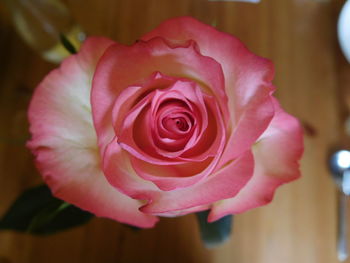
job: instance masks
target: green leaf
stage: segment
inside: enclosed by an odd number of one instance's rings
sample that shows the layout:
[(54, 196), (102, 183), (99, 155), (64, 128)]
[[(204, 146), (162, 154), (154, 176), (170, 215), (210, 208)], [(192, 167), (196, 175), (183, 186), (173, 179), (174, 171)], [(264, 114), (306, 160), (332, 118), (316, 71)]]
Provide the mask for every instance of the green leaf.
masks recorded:
[(77, 52), (76, 48), (74, 46), (70, 41), (64, 34), (60, 34), (60, 40), (62, 44), (70, 54), (76, 54)]
[(205, 211), (196, 213), (198, 223), (200, 232), (201, 238), (204, 244), (208, 248), (212, 248), (217, 246), (221, 244), (226, 241), (230, 237), (232, 228), (233, 216), (231, 215), (226, 216), (214, 222), (210, 223), (207, 222), (208, 214), (209, 214), (209, 210)]
[(14, 230), (22, 232), (28, 232), (34, 234), (49, 234), (64, 230), (88, 222), (93, 216), (93, 215), (74, 206), (52, 196), (50, 189), (46, 185), (42, 185), (23, 192), (12, 205), (0, 220), (0, 229), (6, 230)]

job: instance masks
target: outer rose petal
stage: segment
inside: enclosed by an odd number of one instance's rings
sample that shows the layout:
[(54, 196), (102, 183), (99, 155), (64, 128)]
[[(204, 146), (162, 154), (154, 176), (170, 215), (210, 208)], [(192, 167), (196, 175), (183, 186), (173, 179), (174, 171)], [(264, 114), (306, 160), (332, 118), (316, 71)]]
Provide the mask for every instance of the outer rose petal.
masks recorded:
[(257, 56), (252, 53), (236, 38), (226, 33), (221, 32), (210, 26), (202, 23), (190, 17), (181, 17), (168, 20), (164, 22), (151, 32), (142, 37), (143, 40), (148, 40), (158, 36), (162, 37), (175, 44), (180, 44), (190, 40), (196, 41), (201, 54), (215, 59), (222, 67), (224, 74), (226, 91), (229, 101), (229, 111), (233, 113), (231, 127), (234, 130), (228, 142), (220, 164), (223, 165), (251, 147), (265, 129), (266, 129), (274, 114), (273, 107), (270, 96), (274, 89), (271, 83), (274, 73), (272, 63), (266, 59)]
[(158, 192), (153, 195), (151, 202), (141, 208), (140, 210), (146, 213), (158, 215), (176, 210), (181, 210), (211, 203), (234, 196), (244, 187), (251, 177), (253, 172), (253, 166), (254, 168), (252, 153), (248, 151), (238, 158), (223, 168), (223, 169), (192, 186), (187, 188), (183, 188), (168, 192), (165, 194)]
[(270, 125), (260, 138), (257, 143), (253, 148), (255, 163), (255, 169), (253, 177), (248, 183), (235, 197), (217, 202), (213, 206), (208, 219), (211, 222), (216, 220), (226, 215), (231, 214), (241, 213), (247, 210), (267, 204), (272, 200), (276, 188), (282, 184), (297, 179), (300, 175), (298, 162), (303, 152), (303, 147), (302, 130), (299, 123), (295, 118), (283, 111), (276, 100), (274, 101), (276, 113)]
[(145, 200), (149, 201), (146, 205), (141, 208), (141, 211), (146, 213), (160, 215), (175, 211), (208, 204), (231, 197), (236, 195), (244, 185), (248, 182), (252, 175), (254, 166), (252, 153), (248, 151), (226, 166), (220, 171), (215, 174), (213, 174), (189, 187), (177, 189), (172, 191), (161, 191), (151, 182), (145, 180), (138, 176), (132, 167), (128, 153), (117, 144), (111, 144), (106, 147), (105, 154), (103, 160), (104, 171), (109, 182), (124, 193), (136, 199)]
[(92, 121), (90, 101), (91, 80), (97, 61), (103, 53), (113, 42), (103, 38), (89, 38), (82, 47), (78, 55), (70, 57), (64, 61), (60, 69), (52, 71), (43, 81), (36, 90), (30, 105), (29, 111), (30, 129), (33, 137), (28, 146), (36, 156), (37, 165), (45, 180), (52, 190), (54, 195), (81, 208), (89, 211), (99, 216), (107, 217), (119, 221), (142, 227), (152, 227), (158, 221), (156, 217), (141, 213), (138, 209), (142, 203), (120, 193), (107, 182), (100, 168), (100, 158), (98, 153), (96, 136)]

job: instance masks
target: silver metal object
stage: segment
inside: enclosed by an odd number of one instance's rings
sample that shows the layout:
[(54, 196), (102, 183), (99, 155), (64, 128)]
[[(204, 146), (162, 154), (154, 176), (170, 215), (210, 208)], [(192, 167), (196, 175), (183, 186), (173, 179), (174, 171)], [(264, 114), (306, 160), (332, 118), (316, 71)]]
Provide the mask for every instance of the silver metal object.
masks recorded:
[(342, 50), (344, 55), (350, 64), (350, 0), (349, 0), (347, 1), (346, 1), (340, 13), (338, 21), (338, 39)]
[(341, 192), (341, 197), (339, 198), (338, 217), (338, 230), (337, 247), (338, 257), (339, 261), (345, 261), (348, 257), (347, 231), (347, 210), (346, 212), (347, 204), (347, 199), (350, 194), (350, 151), (346, 150), (339, 150), (332, 155), (329, 161), (329, 164), (332, 176), (338, 187)]

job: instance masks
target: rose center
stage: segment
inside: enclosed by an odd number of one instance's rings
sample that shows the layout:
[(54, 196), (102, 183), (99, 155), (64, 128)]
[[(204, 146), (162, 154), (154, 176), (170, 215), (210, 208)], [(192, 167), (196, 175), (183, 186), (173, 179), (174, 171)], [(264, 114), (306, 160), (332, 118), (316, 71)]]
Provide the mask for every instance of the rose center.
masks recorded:
[(187, 131), (189, 127), (188, 123), (186, 122), (184, 118), (175, 118), (174, 120), (179, 130), (183, 131)]
[(189, 117), (184, 114), (174, 114), (177, 116), (168, 116), (164, 118), (162, 122), (165, 129), (171, 132), (174, 132), (179, 133), (177, 132), (185, 133), (189, 131), (191, 129), (192, 125), (191, 120)]

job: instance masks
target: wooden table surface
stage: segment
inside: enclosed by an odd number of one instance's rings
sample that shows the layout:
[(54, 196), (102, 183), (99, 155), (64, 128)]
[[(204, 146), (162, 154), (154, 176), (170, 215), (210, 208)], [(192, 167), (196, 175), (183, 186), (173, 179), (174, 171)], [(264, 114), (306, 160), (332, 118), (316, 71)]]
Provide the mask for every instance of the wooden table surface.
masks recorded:
[[(327, 171), (326, 161), (329, 151), (334, 147), (348, 144), (343, 134), (343, 123), (347, 113), (346, 101), (350, 101), (350, 65), (346, 63), (337, 43), (336, 32), (337, 16), (344, 0), (262, 0), (260, 4), (224, 2), (213, 2), (199, 0), (66, 0), (68, 5), (76, 19), (89, 35), (103, 35), (125, 44), (131, 44), (140, 36), (149, 31), (166, 18), (183, 15), (190, 15), (210, 24), (214, 21), (219, 29), (236, 35), (255, 53), (273, 60), (276, 68), (275, 84), (278, 88), (277, 96), (286, 110), (299, 118), (305, 124), (305, 153), (301, 163), (303, 175), (301, 179), (279, 189), (272, 204), (237, 216), (234, 225), (234, 234), (229, 242), (218, 248), (210, 250), (202, 248), (194, 214), (176, 218), (165, 218), (153, 229), (135, 232), (107, 219), (94, 219), (87, 225), (47, 237), (38, 237), (6, 231), (0, 232), (0, 263), (97, 263), (132, 262), (255, 263), (338, 263), (336, 256), (336, 226), (337, 192)], [(0, 1), (0, 191), (0, 216), (4, 212), (22, 190), (42, 182), (33, 164), (33, 158), (24, 145), (29, 136), (26, 110), (35, 85), (55, 66), (43, 60), (25, 44), (12, 27), (8, 13)]]

